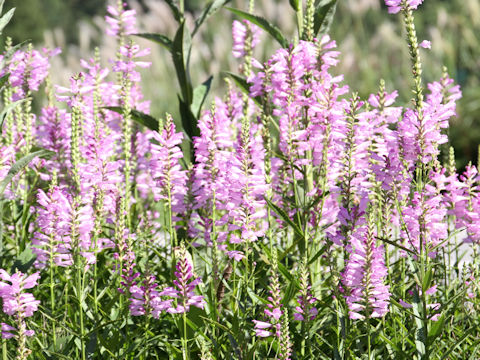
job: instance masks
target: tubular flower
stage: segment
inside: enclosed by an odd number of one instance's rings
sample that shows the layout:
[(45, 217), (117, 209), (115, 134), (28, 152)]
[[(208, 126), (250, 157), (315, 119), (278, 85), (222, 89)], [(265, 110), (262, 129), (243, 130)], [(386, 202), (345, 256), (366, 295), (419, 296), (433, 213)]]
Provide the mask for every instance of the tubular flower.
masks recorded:
[(149, 165), (149, 169), (151, 177), (156, 183), (152, 189), (155, 201), (162, 199), (167, 200), (171, 202), (172, 211), (176, 213), (181, 213), (185, 210), (184, 199), (187, 191), (186, 187), (187, 179), (186, 171), (182, 169), (179, 161), (183, 156), (180, 146), (184, 134), (175, 131), (175, 126), (172, 118), (168, 114), (164, 129), (159, 133), (154, 132), (152, 138), (159, 144), (151, 143), (151, 159)]
[[(189, 312), (191, 305), (203, 310), (205, 303), (204, 297), (200, 295), (196, 295), (194, 291), (197, 285), (202, 282), (201, 278), (194, 278), (193, 267), (184, 247), (181, 246), (179, 260), (176, 265), (176, 269), (175, 274), (176, 280), (173, 281), (174, 287), (168, 287), (159, 293), (159, 296), (165, 296), (171, 298), (160, 302), (156, 302), (152, 304), (154, 311), (160, 309), (172, 314), (180, 314)], [(173, 303), (176, 298), (176, 304)]]
[(389, 13), (395, 14), (402, 10), (403, 4), (401, 4), (405, 1), (405, 6), (406, 4), (407, 8), (413, 9), (417, 9), (419, 5), (423, 4), (423, 0), (389, 0), (385, 0), (385, 4), (387, 5)]
[(53, 263), (58, 266), (64, 267), (72, 265), (73, 261), (71, 253), (71, 240), (70, 242), (71, 226), (70, 222), (72, 215), (72, 210), (69, 195), (64, 189), (61, 189), (57, 186), (52, 186), (46, 195), (42, 190), (38, 191), (37, 198), (39, 205), (37, 209), (38, 215), (36, 222), (39, 229), (34, 235), (32, 242), (33, 246), (32, 252), (37, 255), (35, 262), (36, 268), (43, 268)]
[(40, 301), (35, 299), (31, 293), (24, 291), (35, 287), (40, 276), (39, 271), (29, 276), (20, 272), (17, 272), (11, 276), (4, 270), (0, 268), (0, 297), (3, 303), (3, 311), (10, 316), (14, 316), (17, 328), (4, 323), (2, 323), (2, 338), (10, 338), (15, 337), (22, 338), (34, 335), (34, 331), (25, 329), (25, 318), (30, 317), (37, 311)]
[(342, 276), (342, 282), (346, 290), (346, 299), (349, 309), (349, 317), (352, 319), (364, 319), (365, 316), (372, 317), (383, 317), (388, 311), (388, 304), (390, 296), (389, 286), (384, 284), (384, 280), (387, 274), (387, 270), (384, 263), (384, 253), (383, 246), (376, 246), (372, 226), (365, 225), (355, 229), (349, 239), (352, 249), (346, 268)]
[(106, 30), (106, 34), (112, 36), (120, 36), (133, 34), (137, 33), (136, 26), (136, 10), (125, 10), (124, 8), (122, 3), (119, 4), (122, 4), (118, 9), (113, 6), (108, 6), (107, 9), (108, 14), (105, 18), (108, 25), (109, 25)]
[[(232, 53), (235, 58), (239, 58), (244, 57), (247, 53), (247, 47), (254, 48), (260, 42), (259, 36), (261, 32), (260, 28), (246, 20), (241, 21), (235, 20), (232, 27), (233, 44), (233, 48)], [(247, 37), (251, 36), (250, 44), (247, 44)]]

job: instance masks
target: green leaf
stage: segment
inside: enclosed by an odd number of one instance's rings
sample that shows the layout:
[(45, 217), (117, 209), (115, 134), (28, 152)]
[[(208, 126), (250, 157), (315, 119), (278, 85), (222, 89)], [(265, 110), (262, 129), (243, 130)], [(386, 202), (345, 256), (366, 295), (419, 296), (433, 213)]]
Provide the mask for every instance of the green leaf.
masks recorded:
[(422, 290), (423, 292), (427, 291), (430, 287), (433, 275), (433, 270), (431, 267), (426, 273), (424, 279), (423, 277)]
[(11, 73), (8, 73), (4, 74), (4, 75), (0, 77), (0, 89), (4, 88), (3, 87), (7, 82), (9, 78), (10, 74)]
[(315, 10), (314, 19), (314, 34), (319, 34), (323, 35), (328, 32), (332, 23), (336, 10), (337, 0), (325, 0), (320, 2), (317, 6)]
[(197, 123), (197, 118), (193, 114), (190, 108), (187, 103), (182, 100), (180, 96), (178, 96), (179, 104), (179, 109), (181, 117), (183, 129), (188, 136), (190, 140), (195, 136), (199, 136), (200, 132)]
[(188, 66), (191, 47), (191, 39), (189, 31), (184, 21), (182, 22), (177, 31), (173, 41), (171, 53), (176, 71), (178, 80), (181, 90), (183, 100), (189, 107), (192, 100), (192, 87), (191, 80), (189, 75)]
[[(247, 95), (250, 95), (250, 86), (244, 78), (236, 74), (226, 71), (221, 73), (232, 78), (232, 79), (242, 92)], [(258, 97), (251, 98), (255, 103), (256, 105), (260, 107), (262, 106), (260, 97), (256, 96)]]
[(170, 8), (173, 14), (176, 21), (180, 23), (181, 22), (183, 21), (184, 17), (180, 10), (177, 6), (173, 0), (165, 0), (165, 1)]
[(207, 80), (200, 85), (195, 88), (193, 92), (193, 100), (191, 106), (191, 110), (193, 114), (197, 119), (200, 117), (202, 108), (203, 105), (210, 89), (213, 77), (214, 76), (210, 76)]
[(291, 226), (297, 236), (304, 238), (304, 235), (302, 230), (297, 224), (292, 221), (286, 212), (268, 199), (265, 199), (269, 207), (279, 216), (290, 226)]
[(12, 110), (13, 110), (19, 105), (26, 101), (26, 99), (22, 99), (20, 100), (19, 100), (6, 106), (0, 114), (0, 130), (2, 127), (5, 119)]
[[(133, 120), (142, 125), (145, 126), (150, 129), (155, 131), (159, 131), (159, 125), (158, 120), (153, 117), (152, 116), (136, 110), (132, 110), (131, 109), (130, 114)], [(123, 107), (117, 106), (110, 106), (102, 108), (113, 111), (119, 114), (123, 114), (125, 112), (124, 111)]]
[[(0, 18), (0, 34), (2, 34), (2, 32), (5, 27), (10, 21), (13, 16), (14, 12), (15, 12), (15, 8), (12, 8), (4, 15)], [(3, 7), (3, 4), (2, 5)]]
[(296, 11), (296, 12), (300, 10), (301, 2), (300, 0), (289, 0), (289, 2), (294, 11)]
[(196, 34), (200, 27), (206, 19), (212, 15), (231, 0), (213, 0), (204, 8), (201, 14), (195, 21), (195, 25), (194, 29), (192, 33), (192, 37)]
[(14, 273), (17, 269), (25, 274), (33, 264), (35, 262), (36, 256), (32, 251), (31, 248), (26, 248), (18, 257), (15, 261), (12, 267), (12, 273)]
[(404, 251), (416, 256), (417, 254), (413, 251), (401, 245), (400, 245), (394, 241), (383, 238), (377, 237), (378, 240), (385, 242), (398, 248)]
[(133, 35), (146, 39), (150, 40), (162, 46), (168, 50), (169, 51), (173, 50), (172, 49), (172, 45), (173, 43), (171, 39), (164, 35), (156, 33), (140, 33), (136, 34), (133, 34)]
[(6, 0), (0, 0), (0, 14), (1, 14), (3, 10), (4, 2)]
[(230, 8), (226, 9), (230, 11), (240, 17), (249, 21), (258, 26), (264, 30), (272, 36), (283, 48), (287, 48), (289, 45), (289, 41), (284, 37), (279, 28), (272, 24), (268, 22), (265, 18), (261, 17), (242, 11), (238, 9)]
[(428, 334), (429, 344), (432, 344), (435, 340), (441, 333), (445, 324), (445, 314), (442, 314), (438, 320), (433, 322), (430, 330)]
[(425, 344), (427, 340), (427, 330), (424, 326), (424, 323), (422, 319), (423, 307), (417, 290), (415, 288), (413, 299), (412, 308), (414, 315), (415, 324), (417, 329), (415, 339), (415, 344), (419, 360), (425, 358), (426, 351)]
[(34, 158), (38, 157), (42, 158), (46, 158), (54, 155), (55, 153), (48, 150), (42, 149), (33, 152), (26, 155), (20, 159), (14, 164), (12, 166), (5, 177), (0, 183), (0, 196), (2, 196), (6, 188), (13, 178), (28, 165)]

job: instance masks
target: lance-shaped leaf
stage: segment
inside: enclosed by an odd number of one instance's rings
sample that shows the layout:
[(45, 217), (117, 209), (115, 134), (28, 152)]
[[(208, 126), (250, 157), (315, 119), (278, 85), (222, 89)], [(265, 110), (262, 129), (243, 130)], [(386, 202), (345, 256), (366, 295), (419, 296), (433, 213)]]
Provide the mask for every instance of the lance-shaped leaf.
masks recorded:
[[(130, 113), (132, 119), (138, 123), (152, 130), (157, 131), (159, 130), (159, 127), (158, 120), (153, 117), (150, 115), (144, 113), (137, 110), (131, 110)], [(113, 111), (119, 114), (123, 114), (124, 113), (124, 109), (122, 107), (118, 106), (110, 106), (102, 108)]]
[(335, 12), (336, 12), (337, 0), (322, 0), (317, 6), (315, 10), (314, 19), (314, 34), (319, 34), (323, 35), (328, 32), (332, 23)]
[(172, 56), (182, 94), (183, 100), (186, 103), (190, 106), (192, 99), (192, 86), (188, 68), (189, 59), (191, 47), (191, 39), (190, 34), (185, 22), (182, 22), (177, 31), (172, 44)]
[(289, 0), (289, 2), (291, 6), (296, 12), (299, 11), (302, 3), (300, 0)]
[(4, 205), (3, 196), (5, 190), (8, 185), (16, 175), (20, 173), (31, 161), (37, 157), (43, 158), (47, 158), (52, 156), (56, 153), (48, 150), (42, 149), (40, 150), (34, 151), (26, 155), (20, 159), (14, 164), (12, 165), (4, 179), (0, 182), (0, 251), (3, 247), (3, 241), (2, 243), (3, 234), (3, 209)]
[(226, 4), (232, 0), (214, 0), (207, 4), (207, 5), (203, 10), (201, 14), (196, 20), (194, 29), (192, 33), (192, 37), (196, 34), (200, 27), (203, 23), (206, 20), (217, 11)]
[[(12, 8), (5, 14), (0, 18), (0, 34), (2, 34), (2, 32), (5, 27), (10, 21), (13, 16), (14, 12), (15, 12), (15, 8)], [(2, 6), (3, 8), (3, 3)]]
[(20, 100), (19, 100), (10, 104), (4, 108), (0, 114), (0, 131), (2, 127), (5, 119), (11, 111), (21, 104), (26, 101), (26, 99), (22, 99)]
[(272, 24), (262, 17), (258, 16), (242, 11), (238, 9), (230, 8), (226, 8), (230, 11), (240, 17), (247, 20), (263, 29), (268, 33), (284, 48), (289, 47), (289, 42), (283, 35), (278, 27)]
[(170, 8), (173, 14), (175, 19), (177, 22), (181, 22), (183, 19), (183, 15), (180, 10), (177, 6), (173, 0), (165, 0), (165, 1)]
[(291, 220), (291, 219), (286, 212), (277, 205), (272, 202), (268, 199), (265, 199), (269, 207), (279, 216), (294, 230), (295, 234), (301, 238), (304, 238), (304, 234), (300, 226)]
[(139, 33), (133, 35), (146, 39), (150, 40), (162, 46), (168, 50), (169, 51), (173, 50), (172, 49), (172, 45), (173, 43), (171, 39), (164, 35), (156, 33)]
[(3, 196), (5, 190), (8, 185), (15, 176), (27, 166), (28, 166), (31, 161), (37, 157), (44, 158), (52, 157), (55, 153), (51, 151), (45, 149), (41, 149), (30, 153), (19, 159), (16, 163), (12, 165), (4, 179), (0, 183), (0, 196)]
[(202, 107), (209, 92), (213, 78), (213, 76), (210, 76), (209, 78), (200, 85), (195, 88), (193, 92), (193, 100), (191, 106), (191, 110), (194, 116), (198, 119), (200, 116)]
[(190, 107), (187, 103), (182, 100), (180, 96), (178, 96), (179, 104), (179, 109), (182, 121), (182, 125), (183, 129), (191, 140), (194, 136), (199, 136), (200, 132), (197, 123), (197, 119), (192, 112)]

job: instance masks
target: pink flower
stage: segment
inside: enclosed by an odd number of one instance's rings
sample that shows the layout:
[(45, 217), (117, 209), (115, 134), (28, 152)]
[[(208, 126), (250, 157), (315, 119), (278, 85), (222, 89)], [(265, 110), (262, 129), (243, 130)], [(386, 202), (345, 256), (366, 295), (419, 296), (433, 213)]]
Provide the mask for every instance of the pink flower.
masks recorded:
[(431, 42), (427, 40), (423, 40), (419, 45), (421, 47), (427, 49), (431, 49)]
[[(179, 261), (177, 262), (175, 276), (177, 278), (173, 281), (174, 287), (167, 287), (157, 295), (161, 297), (166, 296), (174, 299), (170, 299), (161, 301), (156, 301), (152, 306), (158, 315), (164, 309), (167, 313), (178, 314), (189, 312), (191, 306), (195, 306), (203, 310), (205, 303), (203, 296), (199, 295), (195, 295), (195, 287), (203, 281), (199, 278), (194, 278), (193, 269), (193, 265), (188, 258), (185, 248), (181, 248)], [(176, 300), (176, 307), (173, 303), (173, 300)]]
[(125, 10), (124, 8), (118, 9), (112, 6), (108, 6), (107, 11), (110, 16), (106, 16), (105, 19), (108, 25), (109, 25), (106, 30), (106, 34), (111, 36), (126, 35), (135, 34), (137, 31), (135, 26), (136, 20), (136, 10)]
[[(387, 5), (389, 13), (398, 13), (402, 8), (402, 0), (385, 0), (385, 4)], [(409, 8), (413, 9), (417, 9), (419, 5), (423, 3), (423, 0), (407, 0), (406, 3)]]
[(259, 36), (261, 32), (260, 28), (246, 20), (238, 21), (234, 19), (232, 28), (233, 44), (233, 48), (232, 52), (234, 57), (238, 58), (242, 57), (246, 55), (246, 41), (248, 36), (251, 35), (251, 49), (255, 48), (255, 47), (259, 42)]

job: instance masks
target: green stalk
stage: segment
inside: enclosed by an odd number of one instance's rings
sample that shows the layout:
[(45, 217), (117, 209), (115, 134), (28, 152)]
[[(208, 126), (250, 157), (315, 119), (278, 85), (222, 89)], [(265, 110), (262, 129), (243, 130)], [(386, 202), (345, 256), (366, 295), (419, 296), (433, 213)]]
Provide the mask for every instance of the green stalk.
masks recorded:
[[(183, 356), (183, 360), (188, 360), (189, 358), (188, 346), (186, 318), (186, 312), (184, 311), (182, 315), (183, 321), (183, 335), (182, 340)], [(184, 303), (183, 306), (185, 310), (186, 308), (186, 303), (184, 299)]]
[[(53, 319), (54, 317), (55, 311), (55, 307), (54, 286), (54, 281), (53, 264), (54, 266), (53, 259), (53, 254), (51, 254), (50, 259), (50, 290), (51, 310), (51, 315)], [(53, 341), (54, 348), (56, 351), (56, 325), (54, 320), (52, 323)], [(53, 248), (52, 251), (53, 253)]]
[(7, 344), (6, 339), (2, 339), (2, 360), (8, 360), (7, 355)]

